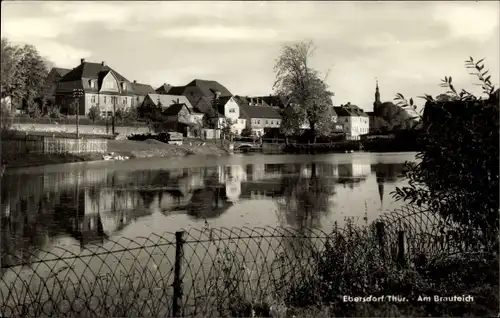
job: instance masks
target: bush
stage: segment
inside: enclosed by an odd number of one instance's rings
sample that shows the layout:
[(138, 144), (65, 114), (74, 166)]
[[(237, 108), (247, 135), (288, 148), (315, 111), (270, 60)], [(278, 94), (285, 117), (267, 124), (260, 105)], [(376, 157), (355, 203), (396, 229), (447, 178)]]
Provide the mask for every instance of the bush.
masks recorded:
[[(422, 150), (418, 153), (419, 163), (408, 164), (408, 171), (404, 174), (409, 180), (409, 186), (396, 189), (395, 196), (397, 200), (403, 200), (416, 205), (426, 204), (431, 212), (441, 216), (446, 223), (455, 223), (467, 229), (460, 234), (468, 243), (492, 250), (498, 251), (499, 203), (499, 163), (499, 103), (498, 90), (494, 93), (494, 88), (483, 70), (482, 61), (475, 63), (472, 58), (467, 62), (469, 67), (474, 68), (483, 88), (486, 98), (477, 97), (464, 90), (458, 93), (452, 83), (452, 79), (447, 77), (443, 81), (444, 87), (449, 87), (448, 93), (457, 97), (449, 100), (435, 100), (427, 94), (424, 113), (422, 117), (425, 134), (418, 140)], [(412, 100), (408, 103), (400, 93), (398, 98), (408, 106), (412, 106)]]
[[(337, 231), (325, 245), (325, 250), (313, 256), (316, 260), (311, 266), (309, 275), (297, 275), (297, 280), (285, 285), (289, 286), (283, 291), (285, 306), (300, 314), (301, 308), (320, 307), (328, 307), (330, 315), (348, 317), (373, 316), (461, 316), (465, 315), (478, 316), (491, 316), (497, 312), (499, 299), (498, 294), (498, 255), (493, 257), (483, 254), (464, 254), (456, 256), (426, 258), (423, 254), (413, 256), (411, 260), (412, 266), (406, 266), (393, 257), (382, 257), (377, 246), (377, 238), (368, 230), (349, 224), (350, 231)], [(391, 302), (387, 301), (366, 303), (343, 302), (342, 295), (357, 297), (396, 295), (407, 298), (408, 302)], [(470, 295), (474, 297), (474, 302), (418, 302), (418, 296), (431, 296)], [(294, 269), (302, 272), (306, 269)]]

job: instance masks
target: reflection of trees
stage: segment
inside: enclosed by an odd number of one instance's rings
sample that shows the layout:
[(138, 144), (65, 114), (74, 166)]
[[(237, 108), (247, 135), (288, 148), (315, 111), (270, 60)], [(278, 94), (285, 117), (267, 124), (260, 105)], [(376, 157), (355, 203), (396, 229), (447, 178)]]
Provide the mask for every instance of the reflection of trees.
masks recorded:
[[(321, 219), (324, 215), (328, 213), (330, 205), (330, 199), (334, 194), (334, 189), (333, 178), (328, 178), (318, 173), (319, 164), (313, 163), (311, 166), (311, 172), (310, 176), (303, 176), (299, 174), (284, 173), (281, 180), (282, 195), (278, 204), (280, 216), (290, 225), (295, 228), (313, 228), (318, 227)], [(297, 170), (295, 165), (288, 167), (288, 170)]]
[(232, 203), (228, 201), (226, 194), (224, 185), (219, 184), (218, 171), (205, 171), (205, 188), (194, 190), (190, 201), (186, 206), (187, 214), (196, 218), (212, 218), (217, 217), (224, 213), (232, 206)]
[(155, 190), (142, 190), (138, 191), (139, 195), (142, 200), (145, 207), (148, 208), (150, 207), (154, 200), (156, 196), (158, 196), (161, 191)]

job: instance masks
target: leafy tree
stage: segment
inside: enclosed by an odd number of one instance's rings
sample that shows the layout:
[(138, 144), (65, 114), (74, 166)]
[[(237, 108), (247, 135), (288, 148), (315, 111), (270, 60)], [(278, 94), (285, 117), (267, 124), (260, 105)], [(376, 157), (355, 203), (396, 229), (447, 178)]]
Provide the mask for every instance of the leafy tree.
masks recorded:
[[(422, 119), (424, 134), (420, 141), (423, 149), (418, 155), (419, 163), (408, 164), (408, 171), (404, 174), (409, 180), (409, 186), (396, 189), (394, 195), (397, 200), (401, 199), (413, 204), (427, 206), (430, 212), (440, 215), (445, 221), (462, 225), (467, 230), (452, 232), (461, 239), (472, 244), (482, 242), (481, 246), (498, 251), (498, 235), (499, 217), (498, 213), (499, 171), (498, 159), (499, 155), (499, 92), (493, 86), (481, 60), (476, 62), (471, 58), (466, 63), (467, 68), (472, 68), (483, 89), (484, 96), (476, 96), (465, 90), (458, 92), (453, 85), (451, 77), (445, 77), (441, 86), (448, 88), (447, 94), (454, 96), (449, 100), (437, 100), (429, 95), (422, 96), (426, 101)], [(413, 107), (412, 98), (409, 102), (399, 93), (397, 99), (406, 107)]]
[(244, 137), (249, 137), (253, 134), (252, 133), (251, 129), (247, 128), (244, 128), (241, 132), (241, 136)]
[(224, 118), (224, 119), (222, 122), (221, 128), (221, 132), (223, 136), (230, 136), (232, 135), (232, 131), (231, 128), (235, 123), (236, 122), (228, 118)]
[(138, 109), (135, 107), (129, 107), (128, 109), (127, 107), (123, 113), (123, 115), (124, 121), (131, 122), (136, 122), (138, 119)]
[(202, 118), (202, 123), (204, 128), (211, 129), (215, 129), (216, 126), (214, 121), (212, 117), (209, 114), (205, 113)]
[(48, 116), (55, 119), (60, 118), (61, 114), (60, 112), (60, 108), (59, 107), (55, 105), (52, 105), (48, 107), (47, 112)]
[[(33, 110), (33, 106), (39, 108), (39, 105), (36, 106), (35, 99), (41, 96), (44, 92), (45, 82), (48, 72), (45, 66), (45, 62), (44, 60), (34, 46), (30, 45), (25, 45), (17, 51), (20, 56), (19, 65), (16, 69), (15, 76), (18, 76), (21, 82), (20, 91), (20, 95), (22, 102), (23, 108), (32, 114), (37, 113)], [(41, 108), (39, 113), (41, 116)]]
[(100, 110), (98, 106), (93, 106), (89, 109), (88, 118), (92, 121), (93, 125), (95, 125), (95, 121), (100, 119), (101, 118), (101, 114)]
[(459, 100), (459, 99), (456, 95), (444, 93), (437, 96), (436, 97), (436, 101), (443, 102), (445, 102)]
[(400, 129), (407, 129), (413, 126), (413, 122), (414, 120), (406, 110), (402, 107), (391, 102), (386, 102), (377, 106), (374, 110), (374, 115), (377, 120), (373, 120), (373, 131), (378, 132), (387, 132)]
[(137, 108), (139, 117), (145, 119), (149, 120), (153, 122), (161, 121), (162, 115), (162, 110), (163, 112), (161, 101), (160, 103), (159, 101), (157, 105), (151, 104), (143, 104)]
[[(328, 120), (327, 112), (333, 106), (331, 98), (334, 94), (329, 91), (325, 81), (319, 78), (319, 72), (310, 67), (310, 60), (313, 55), (314, 50), (312, 42), (299, 42), (297, 43), (288, 44), (283, 47), (274, 67), (276, 78), (274, 89), (277, 95), (283, 98), (290, 98), (292, 111), (289, 112), (284, 119), (284, 132), (299, 130), (297, 124), (308, 122), (313, 136), (316, 137), (318, 134), (317, 128), (323, 120)], [(290, 124), (285, 122), (290, 120)]]
[(1, 38), (1, 74), (0, 78), (1, 84), (1, 96), (4, 97), (9, 96), (17, 102), (21, 96), (21, 89), (23, 85), (22, 79), (18, 76), (19, 72), (20, 64), (20, 60), (19, 47), (11, 44), (6, 38)]
[(11, 129), (13, 118), (11, 111), (11, 110), (8, 104), (4, 101), (1, 102), (0, 112), (0, 116), (1, 132), (3, 133)]
[(299, 107), (294, 105), (288, 105), (284, 110), (281, 115), (282, 119), (280, 127), (280, 132), (287, 136), (299, 135), (301, 125), (304, 123), (301, 117)]
[(115, 118), (118, 122), (122, 122), (126, 116), (126, 111), (122, 108), (120, 108), (115, 111)]

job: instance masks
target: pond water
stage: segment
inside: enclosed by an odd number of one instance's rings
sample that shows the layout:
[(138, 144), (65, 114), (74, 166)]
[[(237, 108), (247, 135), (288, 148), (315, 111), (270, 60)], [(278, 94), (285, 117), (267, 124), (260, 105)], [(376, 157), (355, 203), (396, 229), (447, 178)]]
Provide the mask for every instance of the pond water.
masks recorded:
[(217, 157), (154, 158), (117, 162), (91, 162), (7, 170), (2, 179), (1, 214), (1, 251), (11, 253), (22, 250), (45, 250), (73, 245), (83, 248), (90, 244), (103, 244), (110, 239), (148, 237), (153, 233), (174, 232), (183, 229), (208, 227), (213, 228), (283, 226), (317, 228), (327, 231), (336, 223), (342, 225), (348, 216), (359, 222), (371, 222), (382, 213), (398, 207), (402, 203), (393, 201), (391, 192), (406, 183), (401, 176), (405, 161), (415, 161), (415, 153), (351, 153), (320, 155), (266, 155), (258, 154)]

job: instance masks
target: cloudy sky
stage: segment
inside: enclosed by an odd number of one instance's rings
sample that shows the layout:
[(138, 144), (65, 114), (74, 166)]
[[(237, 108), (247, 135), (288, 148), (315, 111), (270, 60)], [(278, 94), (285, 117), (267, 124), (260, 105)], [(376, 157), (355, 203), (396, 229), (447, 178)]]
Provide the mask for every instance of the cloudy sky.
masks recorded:
[(118, 1), (54, 2), (2, 1), (1, 34), (14, 43), (27, 43), (35, 45), (41, 54), (60, 67), (71, 68), (77, 66), (82, 57), (94, 62), (105, 61), (128, 79), (150, 84), (155, 88), (164, 83), (183, 85), (196, 78), (218, 80), (234, 94), (245, 95), (266, 95), (271, 93), (274, 80), (273, 65), (282, 45), (289, 41), (312, 40), (317, 48), (311, 64), (324, 74), (328, 73), (327, 82), (335, 95), (335, 104), (350, 102), (368, 110), (372, 109), (375, 79), (379, 80), (383, 100), (392, 100), (397, 92), (410, 96), (440, 93), (439, 82), (445, 76), (452, 76), (457, 87), (474, 89), (474, 82), (462, 65), (470, 55), (478, 59), (485, 57), (495, 84), (499, 83), (499, 25), (500, 7), (498, 1), (478, 2), (453, 1), (439, 2), (325, 2), (268, 2), (262, 1), (246, 2), (232, 1), (176, 2)]

